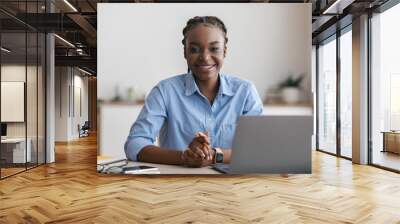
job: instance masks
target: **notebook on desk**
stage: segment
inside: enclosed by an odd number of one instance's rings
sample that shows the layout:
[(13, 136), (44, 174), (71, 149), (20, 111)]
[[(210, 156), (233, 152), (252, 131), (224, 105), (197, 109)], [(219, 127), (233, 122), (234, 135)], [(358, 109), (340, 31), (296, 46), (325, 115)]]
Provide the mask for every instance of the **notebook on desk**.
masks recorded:
[(311, 173), (311, 139), (313, 128), (313, 123), (312, 116), (243, 116), (239, 119), (232, 148), (231, 164), (217, 164), (213, 167), (220, 172), (232, 174), (261, 173)]

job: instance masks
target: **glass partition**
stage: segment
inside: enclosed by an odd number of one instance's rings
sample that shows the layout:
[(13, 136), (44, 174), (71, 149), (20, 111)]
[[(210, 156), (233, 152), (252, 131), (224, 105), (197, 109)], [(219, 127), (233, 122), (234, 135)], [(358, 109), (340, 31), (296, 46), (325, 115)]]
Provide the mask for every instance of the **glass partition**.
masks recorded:
[(0, 178), (4, 178), (11, 175), (21, 172), (45, 162), (45, 61), (46, 57), (45, 46), (46, 42), (44, 33), (29, 25), (30, 21), (26, 23), (15, 18), (24, 15), (25, 12), (31, 13), (44, 13), (44, 1), (1, 1), (0, 7), (13, 8), (16, 16), (0, 11), (0, 44), (1, 48), (0, 65), (1, 97), (0, 101), (1, 121), (1, 129), (2, 137), (0, 147)]
[(318, 47), (318, 104), (319, 108), (318, 113), (318, 149), (327, 152), (336, 154), (336, 84), (336, 38), (334, 35)]
[(26, 43), (26, 32), (12, 33), (3, 33), (1, 35), (1, 45), (2, 49), (1, 62), (1, 121), (3, 128), (1, 143), (1, 156), (2, 166), (1, 175), (4, 177), (26, 170), (26, 162), (30, 162), (31, 151), (27, 151), (26, 130), (27, 127), (26, 122), (26, 76), (27, 72), (26, 59), (27, 52)]

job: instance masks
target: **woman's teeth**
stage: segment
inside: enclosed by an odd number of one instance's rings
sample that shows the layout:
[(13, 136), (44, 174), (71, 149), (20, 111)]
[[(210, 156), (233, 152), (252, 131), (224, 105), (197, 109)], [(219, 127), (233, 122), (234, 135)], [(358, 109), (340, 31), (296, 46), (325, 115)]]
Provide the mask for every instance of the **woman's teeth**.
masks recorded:
[(213, 68), (215, 66), (213, 65), (199, 65), (197, 66), (201, 69), (208, 70)]

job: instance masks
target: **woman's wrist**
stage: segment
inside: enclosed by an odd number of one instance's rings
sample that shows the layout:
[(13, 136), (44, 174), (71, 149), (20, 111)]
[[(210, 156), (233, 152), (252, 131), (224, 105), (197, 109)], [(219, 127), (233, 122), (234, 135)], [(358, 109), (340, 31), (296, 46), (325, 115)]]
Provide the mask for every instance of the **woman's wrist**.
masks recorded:
[(212, 164), (216, 164), (215, 163), (216, 152), (214, 148), (211, 148), (211, 156)]
[(181, 166), (185, 165), (185, 154), (184, 156), (185, 151), (179, 151), (180, 155), (179, 153), (180, 157), (179, 155), (180, 161), (179, 159), (180, 163), (179, 161), (180, 165), (183, 165)]

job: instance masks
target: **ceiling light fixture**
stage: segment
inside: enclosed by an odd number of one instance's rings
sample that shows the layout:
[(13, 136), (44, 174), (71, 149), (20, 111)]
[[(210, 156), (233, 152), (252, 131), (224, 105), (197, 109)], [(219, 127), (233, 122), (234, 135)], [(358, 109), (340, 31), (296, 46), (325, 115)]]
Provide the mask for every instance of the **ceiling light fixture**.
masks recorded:
[(64, 0), (64, 1), (74, 12), (78, 12), (78, 10), (69, 2), (67, 1), (69, 0)]
[(328, 8), (324, 10), (322, 14), (339, 14), (343, 13), (343, 9), (344, 9), (354, 2), (354, 0), (337, 0), (331, 4)]
[(90, 76), (92, 76), (92, 74), (87, 71), (82, 69), (78, 67), (78, 71), (79, 70), (84, 73)]
[(83, 49), (79, 48), (77, 48), (76, 51), (78, 54), (79, 55), (83, 55), (84, 54)]
[(60, 36), (56, 34), (53, 35), (65, 43), (73, 48), (75, 48), (75, 45), (74, 45), (65, 39)]
[(1, 47), (1, 51), (3, 51), (7, 53), (10, 53), (12, 51), (4, 47)]

